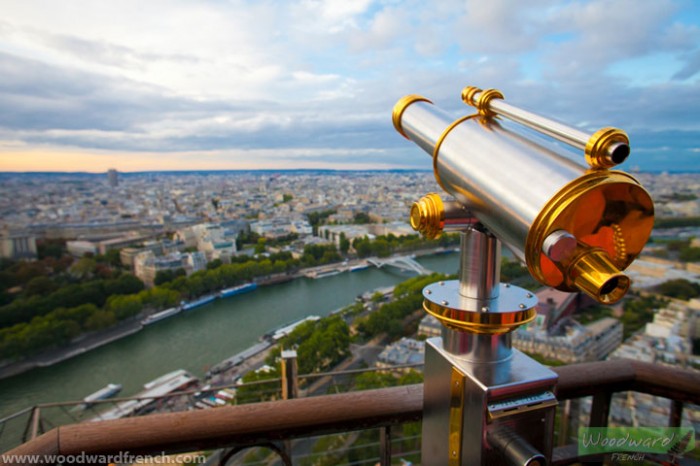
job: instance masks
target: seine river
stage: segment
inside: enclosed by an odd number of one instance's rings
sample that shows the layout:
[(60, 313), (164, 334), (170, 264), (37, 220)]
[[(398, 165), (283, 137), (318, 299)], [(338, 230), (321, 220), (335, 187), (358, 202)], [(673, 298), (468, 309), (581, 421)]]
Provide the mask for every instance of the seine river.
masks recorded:
[[(334, 310), (351, 304), (358, 295), (373, 289), (397, 284), (412, 276), (400, 272), (370, 268), (362, 271), (344, 273), (316, 280), (303, 278), (282, 284), (259, 288), (252, 292), (217, 301), (207, 305), (146, 327), (140, 332), (50, 367), (37, 369), (0, 381), (0, 418), (30, 406), (45, 402), (79, 400), (110, 383), (120, 383), (124, 387), (119, 396), (128, 396), (140, 392), (144, 383), (176, 369), (185, 369), (200, 377), (213, 365), (255, 344), (260, 336), (276, 328), (311, 315), (325, 316)], [(453, 253), (417, 258), (429, 270), (446, 273), (457, 273), (458, 255)]]

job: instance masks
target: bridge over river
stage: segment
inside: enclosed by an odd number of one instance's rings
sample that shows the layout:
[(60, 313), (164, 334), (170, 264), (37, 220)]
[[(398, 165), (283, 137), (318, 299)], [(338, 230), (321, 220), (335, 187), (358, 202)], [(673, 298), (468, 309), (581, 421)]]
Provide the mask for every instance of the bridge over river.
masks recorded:
[(389, 266), (408, 271), (412, 271), (422, 275), (427, 275), (433, 272), (431, 271), (416, 261), (412, 257), (406, 256), (398, 256), (384, 259), (374, 258), (367, 259), (367, 263), (371, 264), (378, 268), (381, 268), (385, 266)]

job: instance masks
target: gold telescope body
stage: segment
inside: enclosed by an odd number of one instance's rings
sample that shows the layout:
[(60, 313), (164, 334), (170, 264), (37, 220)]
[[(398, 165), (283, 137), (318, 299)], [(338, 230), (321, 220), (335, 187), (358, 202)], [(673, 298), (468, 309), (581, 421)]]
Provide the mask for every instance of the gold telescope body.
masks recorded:
[[(631, 282), (623, 272), (641, 251), (652, 230), (654, 218), (653, 200), (634, 177), (626, 173), (608, 169), (627, 158), (629, 151), (627, 136), (620, 130), (606, 127), (590, 136), (577, 130), (506, 104), (499, 91), (465, 88), (462, 95), (464, 102), (477, 108), (476, 113), (456, 119), (421, 96), (411, 95), (401, 98), (393, 109), (393, 124), (399, 132), (432, 156), (435, 177), (439, 185), (469, 211), (498, 238), (507, 244), (527, 266), (531, 275), (543, 284), (564, 291), (582, 291), (602, 303), (614, 303), (624, 296)], [(415, 228), (431, 237), (437, 236), (456, 214), (454, 208), (448, 209), (432, 194), (413, 205), (410, 221)], [(576, 159), (588, 161), (588, 167), (575, 163)], [(583, 155), (570, 149), (583, 149)]]

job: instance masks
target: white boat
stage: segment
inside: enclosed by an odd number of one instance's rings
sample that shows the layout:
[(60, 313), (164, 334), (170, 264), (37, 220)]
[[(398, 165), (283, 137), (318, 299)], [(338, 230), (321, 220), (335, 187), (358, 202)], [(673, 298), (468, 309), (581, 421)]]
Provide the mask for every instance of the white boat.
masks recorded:
[(288, 335), (298, 326), (308, 321), (316, 321), (320, 320), (320, 316), (312, 315), (305, 318), (288, 325), (275, 331), (274, 332), (271, 337), (273, 341), (278, 341)]
[(176, 370), (143, 385), (145, 390), (135, 395), (135, 399), (118, 403), (114, 408), (101, 413), (90, 420), (95, 421), (117, 419), (130, 416), (136, 413), (149, 409), (153, 404), (157, 403), (159, 398), (176, 391), (180, 391), (193, 385), (197, 382), (197, 378), (193, 376), (185, 370)]
[(249, 283), (242, 285), (222, 290), (220, 293), (220, 297), (224, 298), (243, 293), (255, 290), (257, 287), (257, 283)]
[(215, 300), (219, 296), (215, 295), (209, 295), (190, 302), (184, 302), (182, 306), (182, 310), (187, 311), (211, 302)]
[(159, 377), (143, 385), (146, 390), (150, 390), (171, 380), (177, 377), (180, 377), (188, 374), (186, 370), (180, 369), (166, 374)]
[(175, 308), (170, 308), (160, 312), (152, 314), (141, 321), (141, 325), (149, 325), (177, 314), (183, 310), (179, 307), (173, 307)]
[(83, 400), (85, 407), (91, 406), (94, 402), (108, 398), (114, 396), (122, 390), (122, 384), (113, 384), (111, 383), (99, 390), (85, 397)]
[(357, 265), (351, 266), (349, 269), (350, 272), (353, 272), (368, 269), (370, 265), (366, 264), (359, 264)]
[(339, 274), (341, 273), (341, 271), (336, 269), (331, 269), (333, 270), (329, 270), (320, 272), (316, 272), (313, 276), (314, 279), (326, 278), (327, 277)]

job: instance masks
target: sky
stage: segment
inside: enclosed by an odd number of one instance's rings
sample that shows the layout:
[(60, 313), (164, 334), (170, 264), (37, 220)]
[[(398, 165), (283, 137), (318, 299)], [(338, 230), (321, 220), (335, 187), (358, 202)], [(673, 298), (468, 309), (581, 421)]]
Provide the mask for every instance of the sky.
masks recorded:
[(631, 137), (632, 154), (622, 168), (647, 170), (700, 171), (700, 2), (689, 0), (593, 0), (589, 1), (423, 0), (44, 0), (0, 0), (0, 171), (124, 171), (244, 169), (431, 169), (430, 157), (397, 134), (391, 123), (391, 109), (403, 94), (421, 94), (457, 116), (468, 113), (458, 97), (464, 85), (501, 89), (509, 102), (591, 132), (606, 126), (622, 127)]

